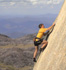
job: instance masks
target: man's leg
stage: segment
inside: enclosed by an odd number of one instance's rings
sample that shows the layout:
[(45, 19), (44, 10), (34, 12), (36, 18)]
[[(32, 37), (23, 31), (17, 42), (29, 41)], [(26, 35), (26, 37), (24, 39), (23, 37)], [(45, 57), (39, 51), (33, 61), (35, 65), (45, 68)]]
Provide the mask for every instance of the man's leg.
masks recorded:
[(40, 44), (43, 44), (41, 48), (43, 48), (49, 43), (45, 40)]
[(41, 44), (43, 44), (41, 48), (40, 47), (40, 52), (41, 54), (41, 50), (42, 52), (48, 43), (45, 39)]
[(35, 51), (33, 57), (34, 60), (32, 61), (36, 62), (36, 57), (38, 50), (38, 46), (35, 46)]

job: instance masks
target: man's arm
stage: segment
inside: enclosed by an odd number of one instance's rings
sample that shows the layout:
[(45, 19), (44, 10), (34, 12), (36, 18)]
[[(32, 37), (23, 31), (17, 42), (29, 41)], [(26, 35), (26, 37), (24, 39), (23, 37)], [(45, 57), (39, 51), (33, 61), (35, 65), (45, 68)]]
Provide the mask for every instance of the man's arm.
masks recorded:
[(46, 29), (49, 30), (54, 26), (55, 26), (55, 23), (53, 23), (53, 25)]

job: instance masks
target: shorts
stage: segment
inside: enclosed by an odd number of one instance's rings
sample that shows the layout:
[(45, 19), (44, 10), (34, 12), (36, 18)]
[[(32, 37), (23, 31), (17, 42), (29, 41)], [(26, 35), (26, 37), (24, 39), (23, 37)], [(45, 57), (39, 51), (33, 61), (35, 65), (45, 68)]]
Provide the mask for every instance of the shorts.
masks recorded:
[(39, 46), (43, 41), (43, 39), (38, 40), (40, 41), (34, 41), (34, 45), (37, 46)]

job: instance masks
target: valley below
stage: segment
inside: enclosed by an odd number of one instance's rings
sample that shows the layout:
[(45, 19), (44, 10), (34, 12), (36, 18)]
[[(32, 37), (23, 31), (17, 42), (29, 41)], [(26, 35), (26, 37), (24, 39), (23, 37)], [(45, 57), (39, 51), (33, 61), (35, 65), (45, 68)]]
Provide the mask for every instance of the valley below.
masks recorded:
[(20, 38), (14, 39), (11, 38), (5, 35), (1, 34), (0, 35), (0, 70), (33, 70), (34, 63), (33, 62), (33, 54), (34, 50), (33, 39), (36, 34), (30, 34)]

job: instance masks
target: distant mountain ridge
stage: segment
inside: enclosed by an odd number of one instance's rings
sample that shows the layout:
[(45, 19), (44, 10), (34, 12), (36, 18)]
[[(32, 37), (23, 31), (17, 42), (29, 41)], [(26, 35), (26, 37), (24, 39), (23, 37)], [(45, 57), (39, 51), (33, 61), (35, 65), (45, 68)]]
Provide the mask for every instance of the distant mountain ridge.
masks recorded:
[(0, 34), (0, 46), (11, 45), (13, 45), (16, 44), (14, 45), (18, 44), (16, 45), (22, 44), (26, 44), (24, 45), (29, 44), (33, 44), (33, 39), (36, 35), (36, 33), (32, 34), (31, 34), (23, 36), (19, 38), (14, 39), (7, 36), (8, 35)]
[[(37, 15), (33, 16), (27, 16), (23, 17), (19, 16), (11, 17), (8, 16), (0, 17), (0, 33), (6, 34), (7, 35), (13, 38), (17, 38), (23, 36), (27, 34), (36, 33), (38, 30), (38, 26), (41, 22), (42, 23), (46, 26), (44, 27), (49, 27), (54, 21), (57, 15), (58, 14), (46, 14), (44, 15), (39, 15), (35, 16)], [(16, 34), (16, 35), (15, 36), (15, 34)]]
[[(8, 35), (0, 34), (0, 37), (4, 36), (2, 37), (11, 38), (7, 36)], [(2, 38), (0, 38), (0, 39), (1, 39)]]
[(3, 34), (0, 34), (0, 46), (9, 45), (9, 44), (13, 44), (14, 40), (8, 36)]

